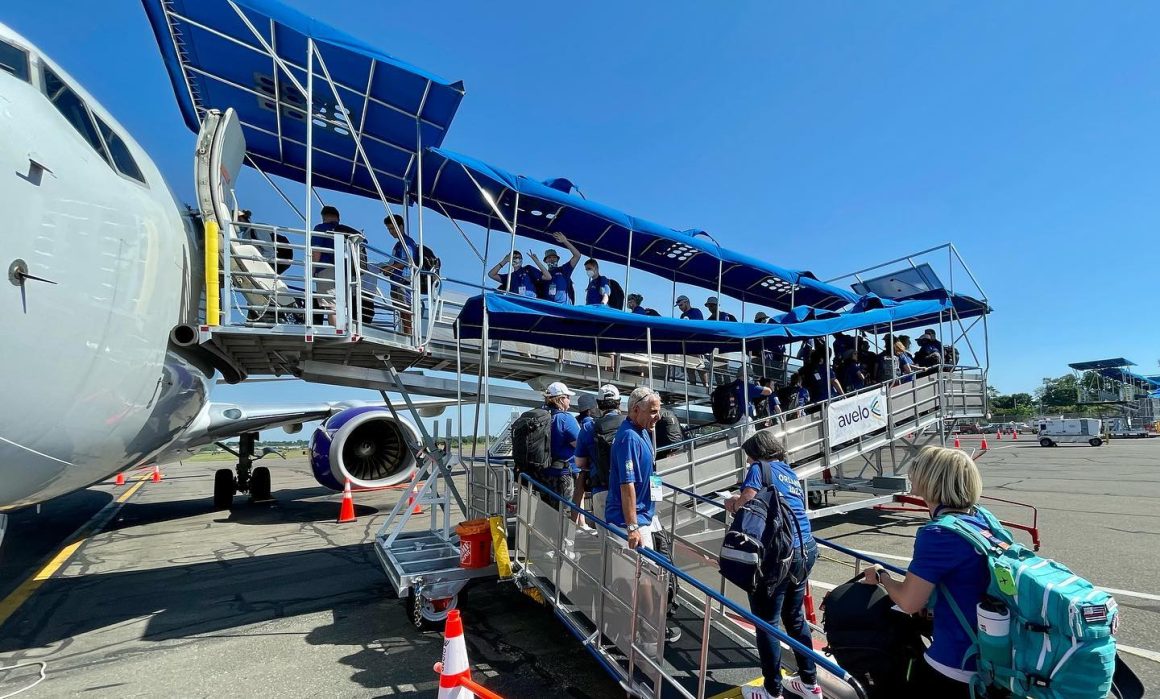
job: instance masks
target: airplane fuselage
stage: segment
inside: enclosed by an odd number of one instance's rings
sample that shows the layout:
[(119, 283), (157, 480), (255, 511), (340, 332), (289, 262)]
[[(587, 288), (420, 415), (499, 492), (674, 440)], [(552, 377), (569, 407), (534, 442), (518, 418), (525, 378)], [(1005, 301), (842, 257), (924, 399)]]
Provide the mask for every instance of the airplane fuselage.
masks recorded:
[[(28, 70), (0, 70), (0, 211), (6, 212), (0, 242), (0, 350), (0, 512), (38, 502), (86, 486), (125, 468), (148, 460), (174, 441), (207, 403), (209, 376), (169, 350), (168, 336), (173, 326), (196, 319), (202, 273), (192, 226), (153, 162), (128, 134), (74, 79), (8, 28), (0, 24), (0, 41), (28, 51)], [(139, 178), (125, 174), (126, 151), (139, 170)], [(116, 138), (122, 142), (121, 160), (114, 156)]]

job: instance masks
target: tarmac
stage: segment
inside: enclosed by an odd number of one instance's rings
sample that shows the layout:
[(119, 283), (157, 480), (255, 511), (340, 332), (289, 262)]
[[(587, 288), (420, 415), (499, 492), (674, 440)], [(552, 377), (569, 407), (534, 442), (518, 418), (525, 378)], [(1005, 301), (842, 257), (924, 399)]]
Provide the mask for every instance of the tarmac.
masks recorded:
[[(441, 633), (414, 631), (368, 544), (402, 491), (356, 493), (357, 523), (336, 525), (340, 495), (315, 485), (304, 456), (272, 463), (275, 502), (254, 505), (239, 498), (232, 512), (211, 510), (212, 472), (226, 463), (200, 462), (166, 466), (161, 483), (148, 482), (145, 473), (132, 474), (126, 487), (101, 484), (14, 516), (0, 558), (0, 697), (46, 678), (21, 696), (237, 696), (435, 697), (438, 679), (430, 668), (441, 656)], [(1156, 549), (1160, 528), (1160, 440), (1123, 440), (1098, 448), (1074, 445), (1043, 449), (1028, 437), (997, 442), (988, 436), (991, 450), (979, 459), (988, 495), (1037, 505), (1044, 555), (1057, 559), (1097, 584), (1114, 590), (1123, 618), (1118, 638), (1124, 658), (1152, 692), (1160, 690), (1160, 588)], [(484, 685), (506, 697), (623, 697), (624, 693), (546, 609), (507, 585), (485, 580), (473, 584), (460, 599), (472, 672)], [(816, 522), (817, 534), (905, 567), (922, 514), (864, 511)], [(851, 577), (853, 570), (827, 555), (814, 570), (815, 595)], [(1028, 514), (1003, 503), (989, 503), (1001, 517), (1030, 522)], [(977, 447), (977, 439), (963, 438), (963, 448)], [(5, 671), (16, 663), (38, 663)]]

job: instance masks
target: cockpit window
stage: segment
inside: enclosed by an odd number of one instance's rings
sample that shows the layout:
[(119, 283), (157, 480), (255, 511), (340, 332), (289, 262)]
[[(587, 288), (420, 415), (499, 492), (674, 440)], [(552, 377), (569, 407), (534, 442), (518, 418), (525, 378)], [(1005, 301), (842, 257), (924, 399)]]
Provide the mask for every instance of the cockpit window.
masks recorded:
[(123, 139), (98, 117), (94, 116), (100, 133), (111, 154), (116, 169), (122, 174), (144, 184), (145, 180), (138, 166)]
[(90, 144), (106, 162), (111, 163), (109, 156), (99, 136), (87, 107), (81, 98), (70, 88), (51, 69), (44, 67), (44, 89), (49, 99), (74, 127)]
[(30, 81), (29, 54), (25, 51), (0, 39), (0, 70), (5, 71), (26, 82)]

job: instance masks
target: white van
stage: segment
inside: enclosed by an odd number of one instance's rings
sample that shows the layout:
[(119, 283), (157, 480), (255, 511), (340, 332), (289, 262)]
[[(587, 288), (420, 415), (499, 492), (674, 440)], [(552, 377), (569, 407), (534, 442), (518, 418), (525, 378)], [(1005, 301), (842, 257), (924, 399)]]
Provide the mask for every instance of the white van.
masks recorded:
[(1049, 447), (1063, 443), (1087, 443), (1094, 447), (1103, 444), (1102, 427), (1101, 419), (1058, 419), (1041, 421), (1038, 430), (1039, 442), (1042, 447)]

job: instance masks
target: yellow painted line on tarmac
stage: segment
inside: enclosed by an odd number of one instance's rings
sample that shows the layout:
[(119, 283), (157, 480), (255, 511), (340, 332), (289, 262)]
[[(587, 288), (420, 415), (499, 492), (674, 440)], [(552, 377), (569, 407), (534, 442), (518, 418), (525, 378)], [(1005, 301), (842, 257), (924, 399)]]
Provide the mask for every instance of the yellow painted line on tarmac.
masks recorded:
[(0, 602), (0, 627), (4, 624), (41, 586), (61, 569), (90, 537), (95, 534), (108, 522), (120, 507), (142, 487), (151, 474), (145, 475), (118, 497), (104, 507), (71, 535), (64, 545), (38, 570), (24, 581)]

